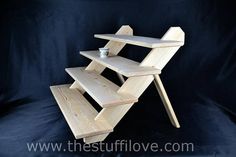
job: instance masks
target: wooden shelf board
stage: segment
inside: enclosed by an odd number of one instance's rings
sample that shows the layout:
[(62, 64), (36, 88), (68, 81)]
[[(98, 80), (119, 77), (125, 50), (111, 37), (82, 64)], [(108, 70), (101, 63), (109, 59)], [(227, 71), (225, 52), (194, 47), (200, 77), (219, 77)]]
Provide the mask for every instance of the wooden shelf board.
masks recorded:
[(77, 139), (101, 134), (108, 133), (113, 131), (113, 129), (105, 120), (101, 121), (95, 121), (94, 119), (97, 115), (98, 113), (93, 107), (83, 96), (77, 89), (70, 89), (70, 83), (65, 85), (51, 86), (50, 88), (62, 112), (73, 133), (76, 138)]
[(138, 100), (137, 98), (129, 94), (123, 93), (118, 93), (117, 91), (120, 87), (115, 84), (109, 80), (97, 73), (93, 71), (89, 71), (82, 67), (78, 67), (76, 68), (67, 68), (66, 70), (69, 75), (76, 81), (80, 84), (83, 89), (103, 108), (119, 105), (125, 105), (125, 104), (137, 102)]
[(139, 66), (140, 63), (136, 62), (120, 56), (110, 56), (106, 58), (100, 58), (99, 55), (99, 51), (81, 51), (80, 54), (105, 66), (127, 77), (138, 76), (148, 75), (159, 74), (161, 73), (161, 70), (151, 67)]
[(138, 36), (126, 35), (108, 34), (96, 34), (93, 36), (97, 38), (104, 39), (114, 41), (121, 42), (134, 45), (141, 46), (149, 48), (166, 47), (173, 47), (180, 46), (184, 45), (184, 42), (180, 41), (165, 40), (157, 39), (159, 38), (154, 38)]

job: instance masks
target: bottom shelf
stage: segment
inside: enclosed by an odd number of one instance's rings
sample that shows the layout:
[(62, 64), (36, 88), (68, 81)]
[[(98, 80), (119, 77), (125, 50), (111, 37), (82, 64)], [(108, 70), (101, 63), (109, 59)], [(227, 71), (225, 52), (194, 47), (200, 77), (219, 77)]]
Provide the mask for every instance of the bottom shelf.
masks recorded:
[(98, 113), (93, 107), (78, 90), (74, 89), (70, 89), (70, 83), (65, 85), (51, 86), (50, 88), (62, 112), (75, 137), (76, 139), (97, 135), (112, 132), (113, 128), (105, 121), (95, 121), (94, 119)]

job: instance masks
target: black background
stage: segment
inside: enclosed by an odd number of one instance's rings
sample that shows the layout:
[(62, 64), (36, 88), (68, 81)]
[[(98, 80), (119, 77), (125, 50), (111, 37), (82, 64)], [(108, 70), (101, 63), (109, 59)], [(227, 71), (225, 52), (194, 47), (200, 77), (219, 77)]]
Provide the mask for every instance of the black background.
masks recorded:
[[(114, 33), (123, 25), (130, 25), (133, 29), (135, 35), (160, 37), (172, 26), (180, 26), (186, 33), (185, 44), (162, 71), (161, 77), (181, 125), (181, 129), (175, 129), (170, 123), (157, 92), (152, 83), (139, 100), (117, 126), (114, 132), (107, 137), (106, 142), (113, 142), (117, 139), (131, 139), (138, 142), (157, 142), (161, 144), (168, 142), (193, 142), (195, 146), (195, 151), (191, 153), (183, 152), (175, 153), (178, 154), (219, 156), (234, 156), (236, 144), (236, 128), (235, 124), (236, 106), (236, 52), (235, 5), (230, 1), (208, 0), (102, 0), (26, 0), (18, 1), (0, 1), (0, 144), (0, 155), (18, 155), (22, 156), (42, 154), (51, 155), (50, 153), (27, 153), (26, 142), (51, 142), (73, 140), (73, 136), (49, 90), (49, 86), (53, 85), (74, 82), (63, 70), (67, 67), (85, 66), (91, 61), (79, 55), (79, 50), (87, 50), (96, 49), (105, 45), (106, 41), (95, 39), (92, 34), (99, 33)], [(150, 50), (149, 49), (128, 45), (122, 51), (120, 55), (140, 62)], [(103, 75), (120, 84), (115, 73), (106, 69)], [(58, 152), (53, 155), (88, 155), (83, 152)], [(130, 152), (129, 155), (157, 155), (151, 152), (142, 152), (136, 153)], [(124, 151), (116, 153), (99, 153), (95, 155), (125, 155)], [(162, 151), (161, 155), (171, 155)]]

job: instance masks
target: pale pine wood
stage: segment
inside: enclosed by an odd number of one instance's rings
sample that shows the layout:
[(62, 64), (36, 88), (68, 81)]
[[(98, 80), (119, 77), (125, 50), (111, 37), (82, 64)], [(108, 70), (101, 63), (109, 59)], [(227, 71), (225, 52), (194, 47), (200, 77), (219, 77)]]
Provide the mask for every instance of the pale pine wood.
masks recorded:
[(154, 82), (160, 96), (165, 108), (171, 122), (173, 126), (177, 127), (175, 128), (180, 128), (180, 125), (174, 111), (169, 99), (164, 87), (160, 78), (159, 75), (154, 75)]
[(85, 91), (82, 87), (78, 82), (74, 81), (74, 82), (70, 87), (70, 89), (75, 89), (79, 90), (82, 95), (83, 93), (84, 95)]
[[(109, 48), (109, 53), (110, 57), (112, 55), (117, 55), (122, 49), (126, 44), (126, 43), (117, 42), (113, 41), (110, 41), (103, 47), (108, 48)], [(102, 73), (102, 72), (106, 67), (100, 64), (95, 61), (93, 61), (87, 66), (86, 70), (94, 70), (98, 72), (98, 73)], [(120, 34), (127, 35), (133, 35), (133, 29), (128, 25), (124, 25), (115, 33), (118, 35), (122, 35)]]
[[(84, 143), (91, 143), (104, 140), (109, 135), (110, 131), (107, 131), (106, 127), (114, 128), (117, 124), (133, 105), (137, 101), (131, 102), (123, 102), (122, 104), (109, 106), (108, 108), (104, 108), (97, 114), (96, 110), (92, 107), (82, 95), (85, 91), (89, 91), (91, 96), (98, 102), (100, 101), (100, 104), (104, 104), (104, 102), (109, 102), (110, 105), (113, 99), (110, 100), (103, 96), (111, 90), (117, 95), (126, 95), (135, 97), (137, 99), (142, 94), (155, 78), (155, 84), (163, 102), (169, 117), (172, 123), (175, 127), (179, 128), (180, 126), (160, 78), (158, 74), (154, 73), (146, 74), (142, 75), (130, 74), (130, 71), (127, 72), (125, 66), (117, 66), (121, 61), (108, 60), (112, 58), (119, 58), (119, 56), (113, 56), (118, 54), (125, 44), (120, 42), (120, 37), (125, 37), (122, 42), (126, 42), (134, 45), (141, 41), (141, 46), (148, 46), (146, 45), (142, 45), (145, 41), (141, 40), (146, 39), (147, 43), (153, 47), (152, 51), (146, 57), (139, 66), (139, 68), (155, 67), (161, 70), (169, 61), (184, 42), (184, 32), (178, 27), (171, 27), (161, 39), (154, 39), (139, 37), (125, 36), (121, 36), (117, 39), (111, 39), (115, 41), (109, 41), (105, 47), (110, 48), (110, 56), (112, 56), (101, 61), (97, 58), (92, 57), (93, 60), (86, 69), (78, 73), (78, 69), (74, 68), (67, 70), (76, 81), (69, 89), (69, 85), (66, 85), (65, 89), (60, 87), (55, 89), (51, 88), (55, 97), (58, 102), (60, 107), (64, 107), (65, 112), (63, 114), (69, 113), (67, 108), (65, 108), (66, 103), (73, 106), (76, 107), (76, 101), (81, 100), (79, 107), (83, 106), (82, 104), (87, 104), (81, 112), (88, 112), (88, 109), (95, 111), (86, 123), (87, 123), (91, 120), (92, 122), (99, 123), (99, 127), (103, 127), (103, 132), (94, 131), (88, 135), (88, 131), (81, 136), (79, 134), (78, 138), (84, 137)], [(121, 87), (114, 87), (113, 83), (99, 75), (106, 67), (118, 72), (120, 77), (124, 72), (129, 76), (134, 76), (127, 79)], [(115, 34), (125, 34), (132, 35), (133, 33), (132, 29), (128, 26), (122, 26), (120, 30)], [(75, 135), (76, 129), (75, 122), (71, 120), (73, 116), (69, 116), (66, 114), (66, 118), (70, 126), (74, 127), (72, 131)], [(87, 114), (78, 113), (75, 115), (80, 114), (83, 118), (87, 119)], [(131, 65), (126, 62), (125, 63), (129, 70)], [(112, 38), (117, 38), (117, 35), (113, 35)], [(91, 93), (98, 88), (99, 90), (93, 93)], [(97, 98), (97, 93), (101, 93)], [(74, 111), (74, 108), (71, 110), (71, 106), (70, 106), (70, 110)], [(172, 47), (167, 47), (172, 44)], [(129, 60), (129, 63), (134, 62)], [(135, 68), (135, 73), (138, 71)], [(85, 77), (85, 74), (89, 76)], [(70, 92), (66, 90), (71, 90)], [(132, 41), (128, 40), (132, 39)]]
[[(154, 76), (150, 75), (146, 76), (144, 76), (134, 77), (128, 78), (118, 91), (118, 92), (127, 93), (131, 94), (137, 97), (139, 97), (146, 89), (151, 83), (154, 79)], [(133, 103), (125, 105), (102, 109), (102, 111), (97, 115), (95, 119), (98, 120), (102, 120), (106, 119), (110, 125), (112, 125), (114, 128), (117, 124), (133, 105)], [(163, 54), (161, 56), (157, 56), (157, 57), (161, 57), (165, 58), (165, 62), (158, 64), (159, 63), (155, 60), (160, 58), (156, 58), (156, 51), (158, 48), (152, 50), (149, 54), (140, 65), (141, 66), (154, 66), (163, 68), (173, 55), (179, 48), (181, 46), (176, 46), (178, 47), (171, 47), (166, 50), (167, 55)], [(163, 37), (162, 39), (165, 40), (165, 39), (174, 40), (177, 38), (179, 39), (183, 39), (182, 41), (184, 42), (184, 34), (182, 30), (178, 27), (171, 27)], [(171, 104), (166, 102), (167, 95), (163, 94), (165, 90), (163, 86), (161, 88), (160, 83), (158, 81), (159, 85), (158, 89), (162, 88), (161, 89), (160, 93), (162, 94), (161, 96), (164, 102), (164, 104), (168, 111), (168, 114), (171, 120), (173, 120), (173, 124), (178, 128), (177, 119), (175, 115), (171, 110), (172, 108)], [(95, 142), (102, 141), (110, 134), (108, 133), (105, 134), (96, 136), (93, 136), (84, 138), (84, 141), (91, 142)], [(165, 98), (166, 99), (163, 99), (164, 96)]]
[(96, 39), (97, 38), (109, 40), (119, 42), (121, 42), (134, 45), (141, 46), (149, 48), (169, 47), (182, 46), (184, 43), (181, 41), (166, 40), (162, 40), (157, 38), (144, 37), (140, 36), (126, 35), (108, 34), (95, 34)]
[(136, 62), (120, 56), (112, 56), (105, 58), (101, 58), (99, 55), (99, 51), (81, 51), (80, 54), (105, 66), (106, 67), (111, 69), (127, 77), (138, 76), (148, 75), (153, 74), (160, 74), (161, 72), (160, 70), (149, 66), (143, 67), (145, 66), (139, 66), (140, 63)]
[(104, 120), (100, 121), (95, 121), (94, 119), (95, 117), (98, 113), (83, 96), (77, 89), (72, 89), (68, 88), (72, 85), (68, 84), (67, 85), (51, 86), (50, 88), (62, 112), (74, 135), (76, 139), (83, 138), (88, 136), (92, 136), (106, 133), (111, 132), (113, 131), (113, 127), (108, 123)]
[[(150, 64), (152, 65), (158, 69), (162, 70), (164, 67), (174, 55), (178, 50), (181, 46), (177, 46), (175, 47), (155, 48), (150, 51), (150, 52), (141, 63), (140, 65), (143, 66), (147, 66), (145, 65)], [(180, 27), (171, 27), (165, 34), (161, 39), (162, 40), (176, 40), (181, 41), (184, 43), (185, 34), (184, 33)]]
[(83, 89), (102, 107), (104, 108), (119, 105), (124, 105), (128, 103), (133, 103), (138, 101), (138, 99), (130, 94), (124, 93), (117, 93), (117, 91), (120, 87), (115, 84), (109, 80), (105, 78), (96, 72), (92, 71), (85, 70), (85, 68), (81, 67), (77, 68), (67, 68), (66, 70), (69, 75), (80, 84)]
[[(169, 61), (177, 51), (180, 47), (180, 46), (176, 47), (160, 48), (155, 48), (150, 51), (150, 52), (141, 63), (140, 65), (143, 66), (150, 65), (150, 64), (155, 66), (156, 68), (163, 69), (164, 67)], [(170, 119), (172, 124), (177, 128), (181, 127), (180, 126), (177, 118), (175, 114), (172, 106), (166, 93), (163, 85), (159, 76), (160, 75), (153, 75), (155, 76), (155, 80), (154, 82), (158, 92), (163, 102), (165, 108)], [(171, 27), (165, 34), (161, 39), (164, 40), (174, 40), (183, 41), (184, 43), (185, 35), (183, 31), (180, 27)]]
[[(104, 47), (109, 48), (109, 55), (117, 55), (122, 49), (126, 44), (126, 43), (117, 42), (113, 41), (109, 41)], [(93, 61), (87, 66), (86, 70), (95, 70), (99, 73), (102, 73), (106, 67), (100, 64), (95, 61)], [(93, 136), (84, 138), (84, 141), (87, 143), (98, 141), (100, 140), (101, 141), (106, 138), (106, 136), (109, 134), (105, 134), (103, 135)], [(126, 25), (128, 26), (123, 26), (115, 33), (118, 34), (133, 35), (133, 30), (130, 26)]]
[[(117, 42), (113, 41), (109, 41), (105, 46), (107, 48), (109, 48), (109, 55), (117, 55), (126, 44), (124, 43)], [(96, 61), (92, 61), (86, 68), (86, 70), (93, 70), (99, 72), (97, 73), (101, 73), (106, 67), (101, 64), (97, 63)], [(118, 34), (133, 35), (133, 31), (131, 27), (128, 25), (124, 25), (115, 33)], [(73, 83), (73, 86), (70, 88), (76, 88), (76, 86), (79, 88), (82, 93), (84, 93), (83, 88), (82, 90), (78, 84), (77, 86), (75, 82), (75, 86)]]
[[(131, 77), (126, 80), (126, 81), (119, 90), (118, 92), (121, 92), (132, 93), (133, 96), (139, 97), (151, 83), (152, 82), (154, 78), (151, 74), (147, 76)], [(119, 106), (118, 106), (110, 108), (106, 108), (102, 109), (96, 117), (95, 120), (101, 120), (106, 119), (108, 123), (114, 127), (117, 125), (117, 124), (129, 110), (133, 105), (133, 103), (125, 105)], [(84, 138), (84, 141), (91, 141), (95, 142), (102, 141), (109, 135), (109, 133), (105, 133), (107, 134), (101, 135), (88, 137)]]

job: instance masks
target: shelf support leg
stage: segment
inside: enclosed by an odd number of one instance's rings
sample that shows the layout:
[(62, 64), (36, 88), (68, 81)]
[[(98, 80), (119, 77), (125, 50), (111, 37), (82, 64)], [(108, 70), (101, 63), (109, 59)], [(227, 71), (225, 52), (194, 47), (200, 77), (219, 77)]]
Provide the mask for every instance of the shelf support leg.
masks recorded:
[(85, 90), (81, 87), (77, 81), (73, 81), (75, 82), (70, 86), (70, 89), (78, 89), (82, 95), (83, 94), (85, 93)]
[(117, 74), (117, 75), (119, 79), (122, 84), (126, 81), (125, 80), (123, 76), (124, 75), (122, 75), (118, 73)]
[(174, 111), (169, 99), (164, 87), (161, 80), (159, 75), (154, 75), (154, 82), (158, 92), (160, 96), (165, 108), (171, 122), (173, 126), (177, 127), (175, 128), (180, 128), (180, 125)]

